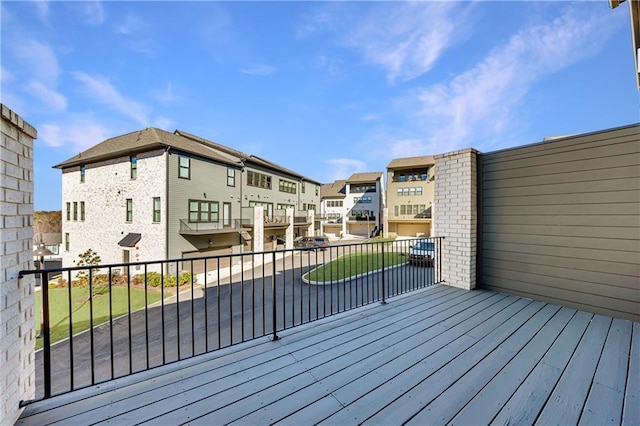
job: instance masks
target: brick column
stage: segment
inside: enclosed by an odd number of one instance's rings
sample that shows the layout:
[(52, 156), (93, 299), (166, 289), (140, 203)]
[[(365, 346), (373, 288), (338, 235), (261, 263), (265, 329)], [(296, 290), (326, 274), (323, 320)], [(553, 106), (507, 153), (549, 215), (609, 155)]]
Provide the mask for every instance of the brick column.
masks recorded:
[(433, 217), (434, 236), (445, 237), (442, 248), (442, 277), (446, 284), (456, 287), (467, 289), (473, 289), (476, 285), (477, 227), (477, 159), (478, 151), (471, 149), (466, 149), (435, 156), (435, 199)]
[(0, 245), (0, 399), (0, 425), (13, 424), (20, 414), (19, 401), (33, 399), (35, 395), (35, 340), (34, 317), (34, 279), (32, 275), (19, 279), (19, 271), (33, 269), (33, 143), (37, 135), (36, 130), (3, 104), (0, 104), (2, 120), (0, 150), (0, 222), (2, 223)]

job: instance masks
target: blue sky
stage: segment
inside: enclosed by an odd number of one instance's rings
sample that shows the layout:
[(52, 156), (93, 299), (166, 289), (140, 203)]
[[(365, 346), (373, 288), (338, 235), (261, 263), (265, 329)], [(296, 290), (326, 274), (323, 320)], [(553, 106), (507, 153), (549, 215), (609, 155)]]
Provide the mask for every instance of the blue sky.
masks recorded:
[(541, 141), (545, 137), (589, 132), (640, 122), (627, 3), (611, 11), (606, 0), (591, 1), (363, 2), (152, 2), (148, 1), (60, 2), (1, 1), (1, 101), (38, 129), (35, 145), (35, 208), (40, 211), (61, 209), (61, 172), (52, 166), (110, 137), (153, 126), (169, 131), (180, 129), (269, 160), (323, 183), (346, 178), (356, 172), (384, 171), (392, 158), (436, 154), (470, 146), (484, 152)]

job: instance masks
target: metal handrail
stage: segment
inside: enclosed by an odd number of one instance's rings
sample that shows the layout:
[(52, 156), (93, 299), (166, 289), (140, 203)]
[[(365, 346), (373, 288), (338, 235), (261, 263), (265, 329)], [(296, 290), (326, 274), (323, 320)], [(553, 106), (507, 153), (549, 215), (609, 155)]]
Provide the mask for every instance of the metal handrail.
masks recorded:
[[(435, 263), (410, 265), (410, 250), (416, 240), (372, 240), (365, 243), (331, 245), (325, 249), (308, 248), (244, 253), (150, 262), (140, 262), (20, 271), (20, 277), (36, 273), (42, 277), (42, 350), (36, 353), (36, 387), (38, 400), (171, 363), (264, 336), (277, 340), (280, 331), (371, 303), (387, 303), (390, 297), (441, 282), (442, 238), (420, 238), (434, 243)], [(337, 271), (343, 277), (337, 280), (326, 268), (317, 270), (315, 280), (308, 280), (311, 271), (328, 265), (332, 259), (343, 259)], [(83, 331), (78, 330), (83, 308), (88, 310), (87, 328)], [(139, 290), (144, 294), (142, 306), (135, 308), (132, 294)], [(56, 288), (49, 288), (49, 277), (59, 274), (64, 278)], [(153, 304), (147, 299), (154, 292), (160, 295), (160, 300)], [(124, 302), (117, 300), (124, 294)]]

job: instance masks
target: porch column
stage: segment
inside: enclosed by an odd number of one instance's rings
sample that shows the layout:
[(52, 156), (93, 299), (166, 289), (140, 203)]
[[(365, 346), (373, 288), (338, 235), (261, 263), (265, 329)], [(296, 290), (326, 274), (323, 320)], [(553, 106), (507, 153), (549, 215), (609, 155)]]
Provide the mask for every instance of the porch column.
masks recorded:
[(289, 224), (285, 232), (285, 249), (289, 249), (293, 248), (294, 232), (295, 224), (294, 209), (290, 208), (285, 210), (286, 222)]
[(433, 236), (438, 237), (445, 237), (442, 246), (442, 276), (445, 284), (469, 290), (476, 287), (477, 227), (477, 159), (478, 151), (470, 148), (434, 156), (435, 164), (435, 201), (433, 211)]
[(259, 206), (253, 208), (253, 252), (264, 252), (264, 229), (265, 225), (264, 220), (264, 212), (263, 207)]
[(0, 218), (2, 238), (0, 245), (0, 363), (0, 424), (14, 424), (21, 412), (19, 406), (20, 402), (35, 398), (35, 377), (34, 278), (32, 274), (18, 279), (19, 271), (33, 269), (33, 144), (37, 134), (36, 129), (4, 105), (0, 104), (2, 120), (0, 148), (0, 160), (2, 164), (0, 171)]
[[(315, 211), (311, 210), (307, 210), (307, 220), (310, 224), (308, 227), (307, 231), (307, 235), (311, 236), (311, 235), (315, 236)], [(324, 235), (321, 228), (320, 230), (320, 236)]]

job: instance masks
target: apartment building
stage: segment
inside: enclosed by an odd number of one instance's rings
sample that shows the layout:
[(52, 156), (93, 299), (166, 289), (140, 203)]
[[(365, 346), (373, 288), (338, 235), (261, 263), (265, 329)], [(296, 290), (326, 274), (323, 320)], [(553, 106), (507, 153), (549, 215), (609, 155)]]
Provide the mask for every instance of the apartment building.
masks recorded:
[(322, 186), (322, 229), (325, 234), (340, 237), (351, 236), (368, 237), (380, 230), (383, 223), (383, 213), (385, 205), (384, 172), (369, 172), (367, 173), (355, 173), (346, 180), (340, 180)]
[[(135, 262), (252, 250), (255, 225), (261, 228), (260, 237), (270, 242), (284, 236), (289, 225), (285, 219), (285, 210), (291, 209), (295, 211), (297, 233), (313, 232), (313, 213), (320, 204), (320, 184), (270, 161), (235, 150), (182, 131), (168, 132), (155, 128), (148, 128), (106, 140), (55, 166), (62, 171), (63, 246), (62, 250), (63, 266), (72, 266), (78, 259), (78, 255), (90, 248), (100, 254), (103, 263)], [(255, 224), (251, 212), (255, 207), (263, 210), (265, 223)]]
[(321, 224), (321, 231), (323, 235), (327, 235), (333, 237), (342, 237), (344, 233), (343, 229), (344, 217), (345, 216), (344, 205), (346, 194), (346, 180), (337, 180), (332, 183), (321, 185), (321, 210), (320, 214)]
[(392, 160), (387, 167), (387, 219), (385, 223), (385, 235), (391, 237), (409, 237), (430, 236), (432, 227), (432, 214), (434, 199), (435, 177), (433, 173), (435, 163), (433, 156), (418, 156), (416, 157), (400, 158)]

